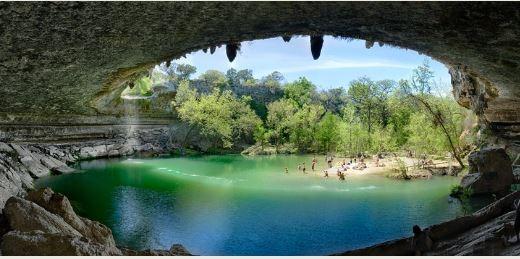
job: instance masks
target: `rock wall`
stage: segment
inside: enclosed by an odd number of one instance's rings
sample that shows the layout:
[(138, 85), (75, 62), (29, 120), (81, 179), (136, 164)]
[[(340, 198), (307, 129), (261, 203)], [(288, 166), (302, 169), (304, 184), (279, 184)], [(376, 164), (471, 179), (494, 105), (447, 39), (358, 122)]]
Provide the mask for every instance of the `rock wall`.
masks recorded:
[(468, 174), (463, 177), (461, 181), (461, 186), (464, 188), (471, 188), (473, 194), (488, 194), (495, 193), (501, 195), (509, 192), (514, 181), (514, 177), (513, 173), (511, 160), (506, 153), (505, 149), (499, 148), (485, 148), (478, 151), (474, 151), (468, 156), (469, 168)]
[(134, 155), (134, 154), (149, 155), (166, 153), (171, 150), (170, 139), (170, 128), (166, 125), (129, 125), (109, 126), (50, 126), (28, 127), (15, 127), (8, 130), (4, 127), (0, 133), (7, 142), (0, 142), (0, 209), (4, 207), (5, 202), (12, 196), (23, 196), (28, 190), (33, 188), (33, 180), (47, 175), (54, 174), (70, 173), (75, 171), (67, 165), (79, 160)]

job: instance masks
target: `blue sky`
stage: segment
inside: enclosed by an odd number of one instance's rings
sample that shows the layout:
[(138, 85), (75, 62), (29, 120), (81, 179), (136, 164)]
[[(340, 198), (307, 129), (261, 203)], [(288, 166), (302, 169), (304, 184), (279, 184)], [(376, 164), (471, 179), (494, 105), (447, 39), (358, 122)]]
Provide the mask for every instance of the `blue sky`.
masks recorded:
[(213, 55), (199, 51), (190, 54), (174, 62), (181, 63), (188, 63), (197, 67), (197, 76), (206, 70), (215, 69), (224, 72), (229, 68), (242, 69), (252, 69), (255, 78), (260, 78), (273, 71), (280, 71), (288, 81), (292, 81), (302, 76), (306, 77), (316, 84), (320, 89), (326, 89), (334, 87), (346, 87), (350, 81), (363, 76), (367, 76), (375, 80), (410, 78), (413, 69), (422, 63), (424, 59), (428, 59), (435, 74), (435, 82), (440, 80), (448, 86), (450, 82), (450, 76), (446, 67), (442, 64), (424, 55), (420, 55), (415, 51), (386, 46), (380, 47), (377, 43), (370, 49), (365, 49), (365, 41), (361, 40), (348, 41), (326, 36), (324, 40), (321, 56), (318, 60), (313, 60), (310, 50), (309, 36), (293, 38), (288, 44), (280, 38), (276, 38), (246, 42), (242, 42), (242, 48), (234, 61), (230, 63), (225, 55), (225, 47), (218, 48)]

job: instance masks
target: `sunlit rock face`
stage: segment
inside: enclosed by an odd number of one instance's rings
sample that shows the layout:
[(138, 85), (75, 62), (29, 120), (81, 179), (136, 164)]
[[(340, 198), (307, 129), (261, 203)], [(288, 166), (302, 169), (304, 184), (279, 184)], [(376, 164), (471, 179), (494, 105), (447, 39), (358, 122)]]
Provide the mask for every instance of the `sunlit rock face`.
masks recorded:
[(307, 2), (219, 3), (154, 2), (117, 3), (87, 2), (47, 3), (0, 3), (0, 68), (2, 105), (0, 105), (1, 122), (14, 122), (17, 114), (30, 114), (43, 118), (60, 114), (89, 115), (110, 113), (111, 109), (105, 109), (106, 96), (121, 89), (126, 81), (141, 75), (158, 62), (178, 57), (192, 51), (249, 40), (292, 35), (332, 35), (365, 39), (372, 43), (383, 43), (416, 50), (453, 67), (455, 93), (462, 105), (476, 109), (495, 132), (514, 138), (519, 133), (520, 81), (519, 65), (520, 55), (520, 3), (372, 2), (329, 2), (325, 3)]

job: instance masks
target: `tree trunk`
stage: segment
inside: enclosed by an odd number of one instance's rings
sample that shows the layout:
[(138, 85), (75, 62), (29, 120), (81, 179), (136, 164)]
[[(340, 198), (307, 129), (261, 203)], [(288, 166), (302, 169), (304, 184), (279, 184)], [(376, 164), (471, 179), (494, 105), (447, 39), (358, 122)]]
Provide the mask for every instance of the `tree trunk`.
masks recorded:
[(408, 94), (420, 102), (421, 102), (432, 115), (437, 122), (441, 127), (443, 131), (446, 136), (453, 154), (455, 158), (461, 167), (463, 168), (465, 167), (460, 156), (457, 151), (455, 146), (454, 145), (450, 135), (444, 124), (444, 122), (440, 116), (440, 113), (436, 113), (433, 109), (428, 102), (419, 97), (412, 94)]

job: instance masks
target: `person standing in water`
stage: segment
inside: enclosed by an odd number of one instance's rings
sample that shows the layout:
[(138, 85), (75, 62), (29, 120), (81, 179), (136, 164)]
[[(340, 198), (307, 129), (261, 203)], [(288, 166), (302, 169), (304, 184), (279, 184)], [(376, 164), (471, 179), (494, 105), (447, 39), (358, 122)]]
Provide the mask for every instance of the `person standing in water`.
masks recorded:
[(312, 163), (311, 168), (314, 173), (315, 170), (315, 166), (317, 162), (317, 160), (315, 156), (312, 161)]
[(329, 156), (327, 159), (328, 167), (331, 168), (332, 168), (332, 164), (333, 160), (332, 156)]
[(305, 175), (306, 173), (305, 161), (303, 164), (302, 170)]
[(289, 168), (285, 167), (285, 174), (286, 174), (290, 173), (288, 171), (288, 169)]

